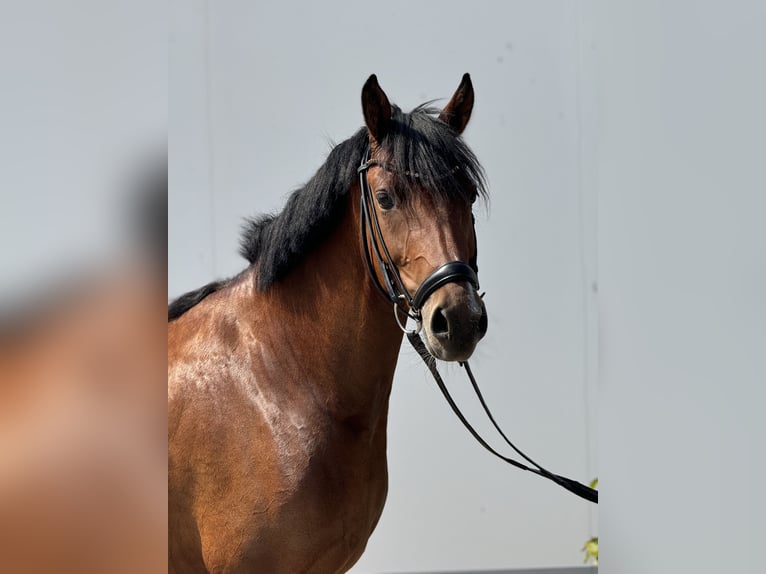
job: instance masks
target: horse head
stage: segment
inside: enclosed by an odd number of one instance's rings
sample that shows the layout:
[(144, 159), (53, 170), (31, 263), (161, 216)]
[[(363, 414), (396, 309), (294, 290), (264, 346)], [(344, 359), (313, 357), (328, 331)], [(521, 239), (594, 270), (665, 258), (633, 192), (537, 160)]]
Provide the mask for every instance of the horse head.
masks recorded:
[(487, 311), (478, 289), (476, 255), (477, 249), (472, 207), (477, 198), (485, 195), (483, 170), (460, 136), (470, 119), (474, 101), (473, 87), (469, 75), (465, 74), (457, 90), (443, 111), (423, 106), (406, 115), (390, 103), (373, 74), (362, 89), (362, 105), (369, 138), (369, 150), (360, 169), (362, 176), (362, 237), (370, 271), (381, 290), (394, 304), (395, 314), (407, 313), (423, 331), (428, 349), (436, 358), (449, 361), (466, 361), (487, 331)]

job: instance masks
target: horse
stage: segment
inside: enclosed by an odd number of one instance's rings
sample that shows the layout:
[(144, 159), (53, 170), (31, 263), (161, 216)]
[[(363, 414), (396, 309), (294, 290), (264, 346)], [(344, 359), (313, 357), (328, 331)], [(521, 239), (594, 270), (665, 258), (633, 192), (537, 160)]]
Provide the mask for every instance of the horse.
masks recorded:
[(233, 278), (217, 281), (178, 298), (168, 307), (168, 403), (169, 571), (180, 573), (205, 572), (346, 573), (362, 554), (382, 512), (387, 493), (386, 429), (389, 397), (403, 333), (421, 331), (430, 355), (445, 361), (467, 361), (487, 331), (487, 311), (478, 290), (473, 203), (487, 197), (485, 171), (461, 136), (474, 108), (474, 88), (467, 73), (442, 111), (424, 103), (407, 114), (390, 102), (374, 74), (364, 83), (361, 96), (364, 126), (349, 139), (335, 146), (314, 176), (288, 198), (281, 213), (246, 220), (240, 251), (250, 265)]

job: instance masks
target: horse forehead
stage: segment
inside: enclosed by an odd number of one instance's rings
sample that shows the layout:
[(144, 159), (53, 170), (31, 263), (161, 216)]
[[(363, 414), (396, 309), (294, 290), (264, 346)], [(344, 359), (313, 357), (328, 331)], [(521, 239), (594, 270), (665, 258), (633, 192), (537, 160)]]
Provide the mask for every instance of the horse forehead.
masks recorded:
[(463, 215), (464, 208), (444, 202), (431, 199), (423, 199), (421, 209), (416, 208), (412, 210), (413, 215), (408, 225), (409, 231), (406, 248), (410, 258), (423, 256), (434, 264), (444, 257), (458, 259), (465, 255), (470, 247), (470, 231), (468, 225), (470, 218)]
[(435, 193), (421, 187), (413, 187), (407, 195), (412, 211), (421, 222), (432, 222), (442, 227), (455, 227), (464, 224), (466, 220), (465, 205), (461, 198), (453, 198)]

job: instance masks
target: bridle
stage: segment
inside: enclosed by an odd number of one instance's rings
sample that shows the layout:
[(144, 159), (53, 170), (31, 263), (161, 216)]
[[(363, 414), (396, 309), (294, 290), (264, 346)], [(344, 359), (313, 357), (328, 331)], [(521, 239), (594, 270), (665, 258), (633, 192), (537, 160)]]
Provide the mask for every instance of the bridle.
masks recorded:
[[(358, 170), (361, 190), (360, 231), (366, 265), (369, 274), (379, 292), (393, 304), (395, 318), (401, 330), (406, 334), (418, 334), (422, 328), (422, 307), (431, 294), (448, 283), (466, 281), (478, 290), (479, 286), (476, 266), (459, 261), (452, 261), (444, 264), (431, 273), (421, 284), (412, 296), (404, 284), (398, 269), (391, 256), (382, 234), (367, 176), (367, 170), (374, 166), (386, 167), (381, 163), (370, 158), (369, 147), (365, 152)], [(415, 321), (415, 329), (409, 331), (400, 319), (400, 312)], [(383, 278), (382, 286), (373, 266), (373, 255)], [(366, 236), (369, 228), (370, 242)], [(402, 308), (402, 304), (406, 304), (406, 308)]]
[[(467, 361), (459, 363), (464, 367), (483, 409), (494, 427), (506, 443), (527, 462), (530, 466), (501, 454), (486, 442), (466, 419), (451, 396), (436, 367), (436, 359), (431, 355), (419, 335), (422, 328), (422, 308), (428, 297), (441, 287), (452, 282), (469, 282), (477, 291), (479, 287), (475, 255), (468, 264), (461, 261), (453, 261), (443, 264), (426, 277), (413, 296), (409, 293), (391, 256), (382, 234), (367, 176), (368, 169), (373, 166), (387, 167), (379, 161), (370, 158), (369, 147), (365, 152), (358, 170), (361, 190), (360, 230), (365, 262), (369, 276), (379, 292), (393, 304), (396, 322), (429, 369), (443, 395), (456, 416), (476, 440), (488, 451), (508, 464), (551, 480), (567, 490), (591, 502), (598, 503), (598, 491), (569, 478), (550, 472), (530, 458), (511, 442), (495, 420), (480, 390)], [(407, 329), (400, 319), (400, 312), (415, 321), (415, 329)], [(383, 280), (382, 285), (373, 265), (374, 256)], [(417, 178), (418, 174), (404, 174)]]

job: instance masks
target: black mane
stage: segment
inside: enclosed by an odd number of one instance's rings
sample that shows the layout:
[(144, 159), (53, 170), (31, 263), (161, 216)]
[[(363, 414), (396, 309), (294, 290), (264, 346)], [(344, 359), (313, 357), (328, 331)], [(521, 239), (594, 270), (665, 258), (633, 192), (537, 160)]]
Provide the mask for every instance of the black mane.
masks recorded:
[(225, 280), (212, 282), (196, 290), (183, 294), (168, 305), (168, 322), (172, 321), (180, 316), (193, 307), (209, 295), (223, 288), (229, 282)]
[(358, 168), (368, 140), (366, 129), (361, 129), (351, 138), (336, 146), (330, 153), (324, 164), (306, 184), (292, 193), (280, 214), (263, 215), (246, 220), (240, 244), (240, 254), (252, 264), (258, 264), (257, 287), (259, 291), (265, 291), (282, 278), (298, 263), (303, 259), (312, 248), (326, 239), (342, 218), (345, 205), (342, 201), (356, 180)]
[[(252, 265), (257, 265), (257, 289), (263, 292), (282, 279), (318, 245), (324, 241), (341, 221), (345, 204), (344, 199), (357, 179), (357, 170), (368, 144), (368, 131), (363, 127), (349, 139), (336, 146), (314, 176), (304, 186), (292, 192), (281, 213), (246, 219), (239, 251)], [(396, 190), (406, 202), (406, 194), (412, 190), (405, 174), (417, 174), (418, 185), (429, 190), (437, 201), (473, 196), (487, 197), (484, 171), (475, 156), (459, 136), (445, 123), (435, 117), (439, 111), (423, 104), (408, 114), (392, 105), (392, 121), (380, 145), (386, 166), (401, 177), (402, 183)], [(210, 294), (225, 286), (228, 282), (218, 281), (180, 297), (169, 306), (169, 320), (176, 318)]]

